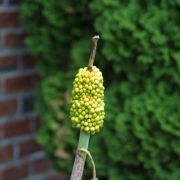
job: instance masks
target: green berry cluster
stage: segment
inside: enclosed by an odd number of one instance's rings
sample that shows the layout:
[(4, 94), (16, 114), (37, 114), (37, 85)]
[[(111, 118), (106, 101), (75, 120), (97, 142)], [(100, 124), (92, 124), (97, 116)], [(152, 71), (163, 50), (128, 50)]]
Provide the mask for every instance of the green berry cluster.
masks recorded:
[(98, 68), (94, 66), (93, 66), (91, 71), (89, 71), (87, 67), (83, 68), (81, 68), (77, 74), (73, 83), (72, 98), (70, 114), (71, 115), (71, 119), (73, 126), (74, 127), (78, 128), (87, 133), (92, 134), (99, 132), (103, 125), (104, 115), (105, 117), (104, 106), (104, 93), (103, 78), (102, 74)]

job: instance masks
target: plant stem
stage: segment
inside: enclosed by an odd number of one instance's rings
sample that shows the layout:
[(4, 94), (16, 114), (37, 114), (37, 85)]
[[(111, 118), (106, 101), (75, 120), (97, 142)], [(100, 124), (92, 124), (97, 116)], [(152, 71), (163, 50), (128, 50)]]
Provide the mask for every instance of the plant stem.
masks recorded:
[[(72, 171), (70, 180), (81, 180), (82, 178), (86, 157), (86, 153), (84, 152), (79, 151), (78, 149), (82, 149), (80, 148), (87, 150), (88, 148), (90, 136), (90, 134), (88, 134), (82, 131), (80, 131), (80, 135), (79, 140), (78, 147), (74, 163)], [(100, 35), (97, 35), (92, 38), (92, 49), (89, 60), (88, 65), (88, 71), (90, 71), (91, 73), (93, 65), (96, 53), (97, 45), (97, 43), (100, 37), (98, 36)]]
[[(84, 167), (85, 162), (86, 158), (86, 154), (83, 152), (77, 152), (74, 163), (72, 172), (70, 180), (81, 180), (82, 178)], [(90, 135), (85, 133), (82, 131), (81, 130), (79, 140), (78, 149), (81, 148), (88, 149), (89, 142), (90, 136)]]
[(99, 35), (97, 35), (93, 37), (92, 40), (92, 49), (89, 60), (88, 65), (88, 70), (91, 71), (92, 71), (92, 68), (94, 61), (96, 53), (97, 45), (98, 40), (100, 39)]

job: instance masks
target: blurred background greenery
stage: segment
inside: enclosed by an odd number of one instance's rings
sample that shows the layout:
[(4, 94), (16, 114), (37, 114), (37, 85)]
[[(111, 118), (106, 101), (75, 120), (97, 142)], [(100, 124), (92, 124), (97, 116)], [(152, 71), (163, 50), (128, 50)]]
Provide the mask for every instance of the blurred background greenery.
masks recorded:
[[(40, 0), (24, 0), (22, 8), (22, 16), (28, 35), (26, 43), (31, 53), (38, 58), (37, 68), (41, 78), (37, 98), (36, 106), (43, 125), (38, 136), (38, 140), (54, 163), (55, 167), (66, 172), (71, 172), (79, 131), (71, 128), (69, 116), (69, 108), (72, 82), (75, 74), (79, 68), (87, 65), (91, 47), (90, 38), (97, 33), (101, 36), (95, 63), (103, 72), (106, 90), (105, 94), (106, 110), (105, 124), (101, 133), (91, 137), (90, 148), (96, 162), (99, 179), (118, 180), (178, 180), (180, 176), (179, 168), (180, 164), (180, 94), (180, 15), (180, 0), (75, 0), (48, 1)], [(87, 163), (85, 180), (89, 175), (91, 166)]]

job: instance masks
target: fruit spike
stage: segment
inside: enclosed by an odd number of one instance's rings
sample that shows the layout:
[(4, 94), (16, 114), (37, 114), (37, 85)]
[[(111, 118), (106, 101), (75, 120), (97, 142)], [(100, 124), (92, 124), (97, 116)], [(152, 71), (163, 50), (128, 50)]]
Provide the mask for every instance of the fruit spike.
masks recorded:
[(105, 115), (104, 110), (104, 93), (103, 78), (102, 74), (98, 68), (94, 66), (93, 66), (91, 71), (88, 70), (88, 67), (82, 68), (84, 69), (81, 68), (76, 76), (76, 77), (73, 84), (72, 97), (72, 103), (70, 113), (73, 126), (74, 127), (78, 128), (83, 131), (90, 134), (94, 134), (98, 132), (99, 132), (103, 125), (103, 120)]
[[(82, 178), (86, 156), (86, 152), (90, 154), (88, 149), (90, 134), (98, 133), (103, 124), (104, 112), (104, 104), (103, 100), (104, 94), (103, 79), (102, 74), (99, 69), (94, 66), (93, 65), (96, 52), (97, 43), (100, 36), (95, 36), (92, 38), (92, 42), (93, 48), (89, 60), (88, 67), (79, 70), (78, 74), (77, 74), (73, 84), (72, 99), (70, 114), (71, 114), (71, 119), (73, 126), (80, 129), (80, 134), (77, 151), (72, 171), (71, 175), (70, 180), (81, 180)], [(97, 180), (95, 170), (95, 165), (93, 160), (93, 180)], [(82, 149), (84, 150), (82, 153)]]

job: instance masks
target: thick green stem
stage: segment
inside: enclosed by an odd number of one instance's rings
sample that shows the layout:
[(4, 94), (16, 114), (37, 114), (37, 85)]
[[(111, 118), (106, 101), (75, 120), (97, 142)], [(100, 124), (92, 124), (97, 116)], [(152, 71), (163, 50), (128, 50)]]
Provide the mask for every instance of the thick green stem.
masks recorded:
[(82, 178), (84, 167), (85, 162), (86, 158), (86, 153), (78, 151), (78, 149), (82, 148), (87, 149), (88, 149), (89, 142), (90, 136), (91, 135), (84, 133), (86, 132), (81, 131), (80, 134), (78, 146), (76, 157), (74, 163), (72, 172), (70, 180), (81, 180)]
[(79, 139), (78, 148), (83, 148), (88, 149), (89, 140), (90, 138), (90, 134), (88, 134), (82, 131), (80, 131), (80, 135)]

